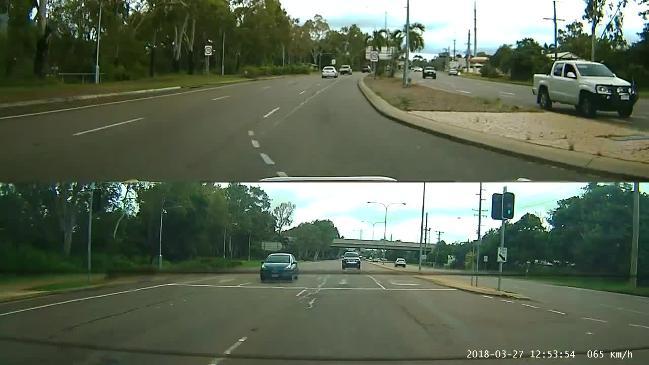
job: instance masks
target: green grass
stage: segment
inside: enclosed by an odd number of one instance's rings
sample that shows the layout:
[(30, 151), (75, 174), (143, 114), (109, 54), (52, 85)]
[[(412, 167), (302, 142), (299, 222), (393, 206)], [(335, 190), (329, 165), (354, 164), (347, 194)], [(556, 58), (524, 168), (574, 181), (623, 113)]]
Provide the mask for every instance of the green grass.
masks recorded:
[(55, 291), (69, 289), (75, 289), (88, 287), (94, 285), (98, 285), (104, 283), (104, 280), (99, 281), (95, 281), (91, 280), (89, 284), (87, 280), (74, 280), (76, 281), (71, 281), (40, 285), (29, 288), (29, 290), (42, 291)]
[(495, 78), (482, 77), (481, 75), (472, 74), (468, 73), (462, 73), (461, 77), (491, 82), (503, 83), (519, 85), (526, 86), (532, 86), (532, 82), (530, 81), (523, 81), (511, 80), (505, 77)]
[(639, 93), (640, 99), (648, 99), (649, 97), (649, 88), (641, 88), (640, 90), (639, 88)]
[(530, 276), (525, 279), (539, 281), (558, 285), (582, 288), (604, 291), (606, 291), (636, 295), (649, 297), (649, 287), (643, 287), (633, 288), (629, 283), (628, 279), (620, 278), (590, 277), (560, 276), (548, 276), (538, 277)]
[(92, 84), (64, 83), (55, 80), (33, 81), (0, 88), (0, 103), (50, 98), (109, 93), (130, 91), (161, 88), (179, 86), (187, 88), (240, 82), (246, 79), (237, 75), (218, 76), (214, 75), (166, 75), (156, 77), (130, 81), (106, 82), (98, 85)]

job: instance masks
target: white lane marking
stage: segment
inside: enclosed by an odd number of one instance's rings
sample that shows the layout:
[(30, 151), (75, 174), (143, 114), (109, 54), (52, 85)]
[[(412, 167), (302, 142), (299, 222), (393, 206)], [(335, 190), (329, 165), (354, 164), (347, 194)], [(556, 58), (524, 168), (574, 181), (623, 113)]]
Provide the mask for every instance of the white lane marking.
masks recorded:
[(312, 95), (307, 98), (303, 101), (296, 107), (283, 117), (274, 123), (274, 127), (276, 127), (282, 122), (291, 116), (299, 110), (310, 101), (321, 93), (325, 91), (331, 87), (335, 85), (341, 81), (336, 81), (332, 83), (321, 89), (317, 91)]
[(547, 310), (547, 311), (558, 314), (563, 315), (567, 314), (566, 313), (550, 309)]
[(236, 279), (230, 278), (223, 278), (225, 279), (221, 279), (220, 278), (219, 283), (224, 283), (233, 281)]
[(398, 286), (418, 286), (421, 284), (411, 283), (404, 283), (394, 282), (390, 282), (390, 284)]
[[(224, 354), (226, 355), (230, 355), (232, 351), (233, 351), (238, 347), (244, 342), (247, 340), (247, 337), (242, 337), (240, 339), (227, 349), (225, 350)], [(224, 358), (217, 358), (212, 360), (209, 364), (210, 365), (218, 365), (222, 360), (223, 362)]]
[(493, 297), (486, 295), (481, 295), (486, 298), (493, 299)]
[(593, 321), (604, 323), (608, 323), (606, 322), (608, 321), (599, 319), (587, 317), (581, 317), (581, 319)]
[(278, 171), (277, 173), (278, 177), (288, 177), (288, 176), (286, 172)]
[(308, 306), (309, 309), (313, 308), (313, 306), (316, 300), (316, 298), (312, 298), (309, 302), (308, 304), (309, 308)]
[(0, 117), (0, 120), (21, 118), (49, 114), (78, 110), (110, 105), (114, 105), (132, 102), (148, 100), (167, 97), (189, 94), (201, 92), (211, 91), (211, 90), (227, 88), (246, 84), (246, 82), (241, 82), (239, 83), (235, 83), (228, 85), (218, 86), (210, 88), (194, 90), (182, 92), (147, 97), (111, 102), (83, 106), (59, 109), (47, 111), (30, 113), (19, 115)]
[(73, 134), (73, 136), (78, 136), (103, 130), (106, 129), (118, 126), (136, 122), (145, 119), (143, 118), (135, 118), (137, 119), (133, 119), (122, 122), (112, 124), (105, 126), (92, 129), (80, 132)]
[(110, 293), (80, 298), (74, 299), (42, 305), (28, 308), (21, 309), (3, 313), (0, 313), (0, 317), (35, 310), (40, 309), (72, 303), (112, 296), (117, 295), (130, 293), (162, 287), (172, 285), (170, 284), (161, 284), (159, 285), (139, 288), (133, 289)]
[(250, 284), (250, 282), (247, 282), (243, 283), (237, 285), (240, 287)]
[(527, 178), (522, 177), (520, 178), (519, 178), (515, 181), (520, 182), (531, 182), (533, 181)]
[(642, 328), (649, 329), (649, 326), (640, 325), (636, 324), (629, 324), (629, 326), (640, 328)]
[(252, 137), (253, 135), (254, 137), (254, 131), (250, 130), (248, 132), (248, 136)]
[(302, 95), (307, 91), (305, 90), (301, 92), (300, 91), (299, 95)]
[(501, 91), (500, 94), (510, 96), (515, 96), (515, 93), (507, 92), (505, 92)]
[(265, 86), (260, 89), (265, 90), (266, 90), (272, 87), (270, 86)]
[(347, 285), (347, 279), (344, 278), (340, 280), (339, 285)]
[(501, 301), (507, 303), (515, 303), (513, 301), (509, 300), (502, 299)]
[(384, 288), (374, 287), (306, 287), (284, 286), (259, 286), (249, 285), (245, 286), (231, 285), (221, 285), (199, 284), (188, 284), (176, 283), (174, 284), (166, 284), (164, 285), (176, 286), (199, 287), (223, 289), (269, 289), (292, 290), (313, 290), (317, 291), (320, 290), (324, 291), (329, 290), (358, 291), (374, 291), (378, 290), (395, 291), (457, 291), (457, 289), (451, 288)]
[(521, 303), (522, 306), (525, 306), (530, 308), (539, 309), (539, 307), (532, 305), (524, 303)]
[(591, 332), (587, 332), (584, 334), (588, 335), (592, 335), (594, 333)]
[(268, 165), (273, 165), (275, 164), (273, 160), (266, 154), (264, 153), (260, 153), (260, 155), (264, 162)]
[(377, 280), (372, 276), (370, 275), (366, 275), (375, 282), (381, 289), (385, 290), (386, 288)]
[(226, 99), (230, 97), (231, 96), (223, 96), (219, 97), (212, 99), (213, 101), (217, 101)]
[(253, 139), (251, 141), (253, 147), (256, 148), (260, 148), (260, 145), (258, 141)]
[(298, 294), (297, 292), (296, 297), (298, 297), (303, 294), (303, 293), (307, 291), (308, 290), (305, 289), (301, 290)]
[(472, 92), (461, 90), (456, 90), (459, 92), (465, 94), (472, 94)]
[(616, 307), (608, 305), (603, 304), (599, 304), (602, 306), (612, 308), (618, 310), (634, 313), (639, 314), (647, 315), (649, 313), (634, 310), (621, 307)]
[(279, 110), (280, 110), (280, 107), (277, 107), (275, 108), (265, 115), (262, 117), (265, 119), (267, 118)]

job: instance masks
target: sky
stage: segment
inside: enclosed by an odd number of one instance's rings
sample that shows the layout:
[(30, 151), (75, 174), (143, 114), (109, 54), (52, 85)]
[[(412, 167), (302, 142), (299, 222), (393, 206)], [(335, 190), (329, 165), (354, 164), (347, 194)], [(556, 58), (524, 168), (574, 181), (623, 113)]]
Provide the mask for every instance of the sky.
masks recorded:
[[(289, 201), (296, 204), (293, 226), (319, 219), (331, 219), (343, 237), (357, 239), (361, 237), (361, 229), (363, 239), (372, 239), (372, 223), (383, 222), (385, 209), (377, 204), (367, 204), (368, 201), (391, 203), (405, 202), (407, 205), (391, 205), (388, 210), (387, 238), (411, 242), (419, 242), (420, 232), (423, 183), (268, 183), (248, 184), (261, 187), (271, 198), (273, 208), (283, 202)], [(432, 231), (442, 231), (441, 239), (450, 242), (472, 240), (477, 238), (477, 218), (479, 183), (426, 183), (425, 212), (429, 212), (429, 225)], [(585, 183), (553, 183), (518, 182), (505, 184), (499, 183), (483, 183), (483, 213), (482, 232), (498, 227), (501, 222), (490, 219), (491, 194), (502, 191), (504, 185), (516, 195), (515, 221), (528, 212), (540, 216), (544, 222), (548, 212), (557, 206), (557, 201), (581, 194)], [(383, 235), (383, 223), (374, 225), (374, 239), (381, 239)], [(647, 191), (649, 184), (641, 184), (641, 191)], [(436, 242), (436, 237), (431, 237), (430, 242)]]
[[(553, 15), (552, 0), (476, 0), (478, 11), (478, 51), (494, 52), (501, 44), (512, 44), (525, 37), (532, 37), (540, 43), (553, 43), (553, 22), (542, 19)], [(317, 14), (323, 15), (332, 28), (338, 29), (355, 23), (365, 32), (383, 28), (387, 11), (387, 24), (390, 29), (402, 27), (405, 23), (406, 13), (405, 8), (406, 0), (331, 0), (323, 1), (301, 0), (281, 0), (282, 5), (289, 15), (303, 22)], [(457, 40), (456, 48), (463, 53), (466, 48), (468, 29), (473, 33), (473, 0), (410, 0), (411, 22), (419, 22), (425, 25), (427, 30), (424, 36), (426, 47), (421, 53), (425, 56), (439, 53), (446, 47), (453, 47), (453, 39)], [(625, 12), (624, 34), (628, 41), (632, 42), (638, 39), (637, 33), (641, 32), (644, 22), (638, 14), (640, 7), (631, 0)], [(564, 25), (581, 19), (584, 9), (584, 0), (558, 0), (557, 5), (557, 17), (565, 20)]]

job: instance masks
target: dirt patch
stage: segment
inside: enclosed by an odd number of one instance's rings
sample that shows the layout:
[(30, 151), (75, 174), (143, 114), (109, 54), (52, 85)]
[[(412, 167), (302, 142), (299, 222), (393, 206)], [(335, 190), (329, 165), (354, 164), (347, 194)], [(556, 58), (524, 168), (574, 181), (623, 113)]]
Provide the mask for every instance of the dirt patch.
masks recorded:
[(369, 77), (364, 79), (365, 84), (373, 90), (378, 95), (392, 105), (402, 110), (409, 111), (446, 111), (469, 112), (507, 112), (530, 111), (519, 107), (503, 104), (500, 99), (490, 100), (441, 91), (417, 85), (412, 85), (408, 88), (403, 88), (400, 80), (393, 78), (380, 78), (376, 79)]

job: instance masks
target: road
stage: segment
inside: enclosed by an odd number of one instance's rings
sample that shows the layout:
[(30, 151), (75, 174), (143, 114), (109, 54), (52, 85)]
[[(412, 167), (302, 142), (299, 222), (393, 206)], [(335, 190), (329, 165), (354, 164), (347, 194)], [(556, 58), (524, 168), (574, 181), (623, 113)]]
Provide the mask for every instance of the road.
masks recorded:
[[(526, 358), (522, 360), (508, 360), (507, 364), (566, 364), (565, 360), (530, 359), (531, 351), (576, 351), (576, 358), (569, 364), (645, 364), (649, 359), (649, 316), (635, 313), (592, 313), (577, 302), (574, 307), (551, 306), (541, 298), (530, 301), (503, 300), (438, 286), (424, 280), (366, 263), (361, 271), (349, 270), (341, 272), (338, 260), (300, 264), (302, 272), (297, 282), (260, 283), (256, 274), (195, 275), (152, 286), (126, 287), (84, 291), (0, 304), (0, 352), (3, 364), (220, 364), (276, 364), (367, 363), (371, 360), (402, 364), (419, 363), (452, 364), (465, 363), (470, 350), (505, 350), (510, 354), (520, 350)], [(587, 350), (632, 349), (633, 358), (622, 361), (611, 360), (607, 351), (605, 360), (586, 359)], [(500, 362), (486, 359), (485, 365)]]
[[(507, 104), (528, 108), (538, 108), (536, 101), (536, 96), (533, 95), (531, 86), (504, 83), (474, 79), (470, 78), (449, 76), (444, 72), (438, 72), (436, 80), (430, 79), (422, 80), (420, 74), (415, 73), (412, 78), (417, 84), (446, 91), (453, 92), (469, 96), (473, 96), (490, 99), (494, 99), (498, 98)], [(649, 130), (649, 100), (645, 99), (640, 99), (636, 104), (632, 117), (626, 120), (618, 117), (617, 113), (605, 112), (599, 112), (597, 120), (608, 122), (614, 125), (632, 126), (632, 127), (643, 130)], [(577, 116), (578, 114), (573, 106), (559, 104), (555, 103), (553, 107), (554, 112)]]
[(154, 180), (251, 181), (280, 176), (306, 177), (379, 176), (405, 181), (511, 181), (519, 179), (550, 181), (600, 181), (612, 178), (576, 171), (456, 142), (399, 124), (382, 116), (370, 106), (356, 86), (361, 74), (324, 80), (315, 75), (296, 76), (217, 87), (196, 89), (134, 100), (82, 106), (71, 104), (62, 109), (0, 117), (0, 181), (69, 180)]

